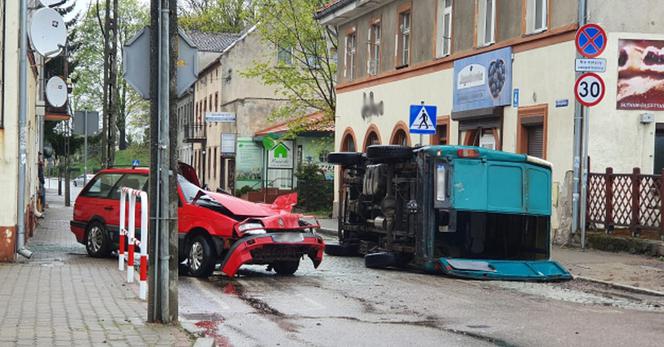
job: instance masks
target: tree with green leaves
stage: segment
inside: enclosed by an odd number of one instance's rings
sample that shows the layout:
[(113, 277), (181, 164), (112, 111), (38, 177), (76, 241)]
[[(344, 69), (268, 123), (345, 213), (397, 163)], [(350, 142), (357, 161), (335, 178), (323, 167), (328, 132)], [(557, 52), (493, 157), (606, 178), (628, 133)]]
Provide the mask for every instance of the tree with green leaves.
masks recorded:
[(314, 18), (315, 11), (323, 7), (328, 1), (324, 0), (256, 0), (257, 29), (263, 40), (279, 50), (280, 61), (275, 65), (273, 61), (256, 61), (254, 67), (243, 72), (244, 76), (260, 79), (264, 84), (275, 87), (290, 102), (276, 110), (272, 117), (289, 120), (292, 134), (311, 126), (301, 117), (312, 112), (322, 112), (325, 116), (322, 123), (333, 123), (336, 106), (336, 94), (335, 89), (337, 65), (337, 37), (334, 28), (322, 26)]
[[(118, 110), (114, 129), (118, 134), (118, 146), (121, 150), (127, 148), (127, 134), (135, 127), (142, 128), (147, 127), (148, 119), (147, 115), (149, 106), (148, 102), (143, 100), (125, 81), (121, 70), (124, 45), (141, 29), (148, 23), (148, 12), (139, 0), (124, 0), (119, 2), (118, 12), (118, 48), (117, 59), (119, 66), (119, 71), (116, 82)], [(77, 81), (74, 86), (74, 106), (76, 110), (101, 110), (103, 106), (102, 92), (104, 88), (103, 74), (104, 68), (104, 54), (103, 47), (99, 42), (99, 38), (103, 36), (99, 22), (98, 13), (102, 16), (104, 9), (104, 3), (92, 3), (77, 28), (80, 36), (81, 45), (75, 54), (75, 58), (79, 61), (79, 65), (72, 75)], [(134, 123), (134, 118), (139, 121)]]
[(180, 27), (186, 30), (193, 30), (205, 32), (239, 32), (244, 29), (254, 16), (253, 9), (253, 0), (185, 0), (180, 2), (178, 23)]

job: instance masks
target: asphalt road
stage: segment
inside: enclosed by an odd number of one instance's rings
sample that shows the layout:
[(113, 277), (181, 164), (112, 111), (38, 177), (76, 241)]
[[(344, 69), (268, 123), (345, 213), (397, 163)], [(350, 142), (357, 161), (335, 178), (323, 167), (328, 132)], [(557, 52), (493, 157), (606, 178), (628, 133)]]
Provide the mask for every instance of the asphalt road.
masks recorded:
[(307, 259), (294, 277), (278, 277), (259, 266), (245, 266), (239, 277), (231, 279), (216, 275), (204, 280), (187, 277), (181, 279), (179, 288), (180, 314), (183, 323), (217, 339), (217, 345), (260, 346), (451, 346), (459, 345), (540, 346), (625, 346), (660, 346), (664, 338), (664, 298), (624, 292), (581, 281), (549, 284), (506, 282), (467, 281), (410, 272), (365, 269), (362, 258), (344, 258), (327, 256), (317, 271)]

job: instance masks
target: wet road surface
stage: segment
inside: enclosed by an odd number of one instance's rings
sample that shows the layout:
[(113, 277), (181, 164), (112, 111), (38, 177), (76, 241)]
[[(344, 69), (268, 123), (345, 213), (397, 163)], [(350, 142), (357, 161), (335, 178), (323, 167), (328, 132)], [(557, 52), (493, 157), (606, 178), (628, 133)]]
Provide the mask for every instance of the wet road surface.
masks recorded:
[(621, 291), (582, 281), (548, 284), (532, 283), (467, 281), (410, 272), (365, 269), (362, 258), (344, 258), (327, 256), (317, 271), (307, 259), (293, 277), (280, 277), (260, 266), (245, 266), (238, 277), (230, 279), (217, 274), (208, 279), (180, 278), (180, 315), (185, 324), (195, 325), (201, 333), (215, 338), (218, 345), (251, 346), (416, 346), (495, 345), (502, 346), (619, 345), (658, 346), (664, 338), (664, 298)]

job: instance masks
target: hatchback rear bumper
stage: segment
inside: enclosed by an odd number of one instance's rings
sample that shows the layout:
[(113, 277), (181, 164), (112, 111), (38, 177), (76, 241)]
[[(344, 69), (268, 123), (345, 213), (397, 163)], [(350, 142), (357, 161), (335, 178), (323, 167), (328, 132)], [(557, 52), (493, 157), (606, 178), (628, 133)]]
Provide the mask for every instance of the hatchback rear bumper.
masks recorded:
[(226, 276), (233, 277), (237, 272), (241, 265), (246, 264), (269, 264), (280, 261), (299, 260), (302, 256), (306, 255), (312, 260), (314, 267), (318, 267), (322, 260), (325, 245), (322, 238), (312, 233), (294, 232), (278, 232), (245, 237), (235, 242), (228, 252), (221, 264), (221, 270)]

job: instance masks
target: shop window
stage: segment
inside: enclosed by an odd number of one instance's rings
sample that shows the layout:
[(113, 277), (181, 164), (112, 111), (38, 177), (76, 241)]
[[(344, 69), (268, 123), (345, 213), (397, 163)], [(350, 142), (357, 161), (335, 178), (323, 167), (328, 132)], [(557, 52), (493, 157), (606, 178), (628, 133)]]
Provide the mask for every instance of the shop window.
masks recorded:
[(411, 30), (411, 15), (410, 8), (399, 13), (398, 43), (398, 50), (397, 48), (398, 56), (398, 60), (397, 67), (401, 67), (409, 65), (410, 60), (410, 52)]
[(494, 32), (495, 33), (495, 0), (478, 0), (478, 16), (476, 24), (477, 38), (477, 46), (486, 46), (495, 42)]
[(355, 77), (356, 53), (357, 38), (355, 30), (346, 36), (346, 48), (345, 63), (344, 76), (349, 80), (353, 80)]
[(367, 71), (369, 75), (376, 75), (379, 71), (381, 51), (381, 25), (380, 21), (376, 21), (370, 26), (369, 35), (369, 56), (370, 58), (368, 62)]
[(547, 105), (538, 106), (523, 108), (519, 109), (518, 120), (517, 147), (517, 152), (540, 158), (546, 158), (546, 153), (547, 131), (546, 125), (547, 113)]
[(528, 33), (535, 33), (543, 31), (547, 29), (547, 21), (548, 15), (547, 11), (548, 7), (547, 0), (527, 0), (527, 16), (526, 21)]
[(443, 57), (449, 55), (451, 52), (452, 21), (452, 8), (453, 0), (438, 0), (437, 36), (437, 57)]
[(498, 129), (494, 128), (478, 128), (480, 129), (468, 130), (465, 136), (464, 145), (471, 146), (476, 146), (484, 148), (496, 150), (500, 150), (500, 145), (499, 140)]

